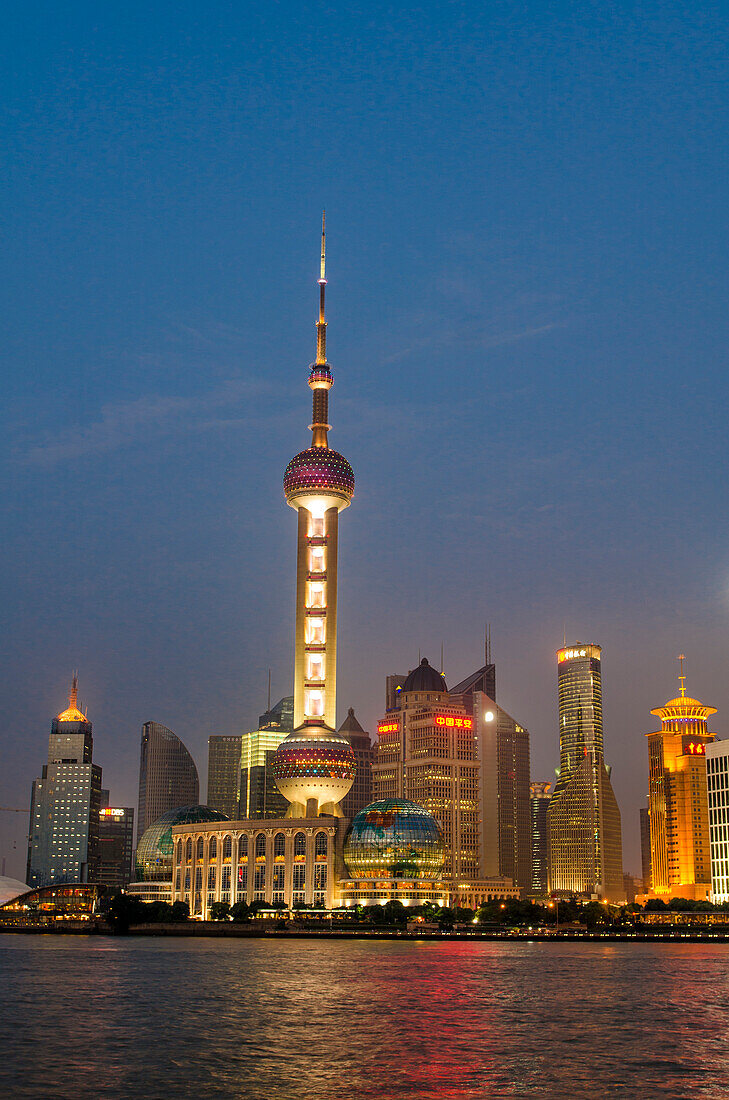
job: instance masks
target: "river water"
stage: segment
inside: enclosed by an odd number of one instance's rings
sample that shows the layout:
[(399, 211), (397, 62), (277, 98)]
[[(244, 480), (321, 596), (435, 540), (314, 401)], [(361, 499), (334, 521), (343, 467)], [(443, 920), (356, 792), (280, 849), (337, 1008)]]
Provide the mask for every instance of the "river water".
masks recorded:
[(213, 940), (1, 935), (0, 976), (3, 994), (0, 1021), (0, 1096), (18, 1100), (232, 1098), (239, 1100), (381, 1100), (490, 1097), (729, 1097), (729, 944), (543, 943), (485, 941), (310, 940)]

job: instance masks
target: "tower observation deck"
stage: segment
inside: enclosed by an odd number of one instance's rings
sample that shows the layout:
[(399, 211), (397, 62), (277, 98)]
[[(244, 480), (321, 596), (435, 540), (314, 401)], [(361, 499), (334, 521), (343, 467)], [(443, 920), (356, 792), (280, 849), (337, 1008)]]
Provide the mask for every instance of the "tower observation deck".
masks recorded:
[(298, 512), (294, 693), (294, 731), (279, 746), (272, 767), (278, 788), (290, 802), (289, 817), (313, 817), (321, 813), (342, 816), (338, 804), (352, 788), (356, 760), (348, 740), (336, 730), (337, 558), (338, 514), (351, 503), (354, 492), (354, 474), (348, 460), (328, 446), (328, 401), (333, 378), (326, 351), (325, 291), (327, 286), (325, 260), (325, 222), (322, 218), (322, 227), (316, 360), (309, 368), (308, 382), (313, 398), (311, 446), (297, 454), (286, 466), (283, 483), (287, 503)]

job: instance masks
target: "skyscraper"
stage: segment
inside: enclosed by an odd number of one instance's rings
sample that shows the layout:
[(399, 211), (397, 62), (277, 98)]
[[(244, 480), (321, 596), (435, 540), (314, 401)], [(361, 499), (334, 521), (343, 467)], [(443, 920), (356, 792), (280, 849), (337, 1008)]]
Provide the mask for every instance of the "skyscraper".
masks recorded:
[(126, 886), (131, 880), (134, 849), (134, 809), (130, 807), (110, 807), (109, 790), (101, 790), (101, 807), (99, 817), (99, 868), (97, 881), (102, 885), (112, 888), (120, 888)]
[(726, 904), (729, 900), (729, 741), (713, 741), (706, 745), (707, 786), (710, 844), (712, 900), (715, 904)]
[(529, 794), (530, 772), (530, 753), (529, 732), (495, 702), (495, 665), (489, 661), (483, 667), (450, 690), (450, 702), (460, 702), (473, 719), (479, 770), (479, 808), (481, 823), (480, 852), (480, 873), (482, 877), (499, 876), (510, 879), (525, 896), (531, 886), (531, 831)]
[(342, 802), (342, 811), (345, 818), (353, 819), (357, 813), (372, 801), (372, 768), (375, 752), (370, 736), (362, 727), (355, 715), (354, 709), (350, 707), (346, 718), (340, 727), (339, 732), (347, 737), (352, 747), (356, 763), (356, 770), (353, 786)]
[(443, 832), (446, 852), (444, 870), (445, 877), (480, 879), (479, 842), (479, 764), (474, 733), (474, 720), (461, 701), (451, 699), (444, 677), (424, 659), (404, 680), (397, 696), (397, 706), (378, 723), (378, 740), (373, 768), (373, 796), (375, 800), (406, 798), (425, 808), (435, 817)]
[(652, 888), (651, 853), (650, 824), (649, 806), (640, 807), (640, 829), (641, 851), (641, 865), (644, 889), (645, 892), (649, 892)]
[(348, 741), (336, 731), (337, 554), (338, 513), (350, 505), (354, 492), (354, 477), (351, 465), (342, 455), (328, 447), (328, 395), (334, 381), (326, 352), (325, 287), (325, 232), (323, 220), (322, 228), (316, 361), (310, 366), (308, 384), (313, 393), (312, 445), (289, 461), (284, 476), (284, 491), (288, 505), (298, 512), (298, 531), (294, 685), (294, 731), (278, 746), (273, 763), (277, 787), (290, 803), (288, 814), (293, 817), (317, 817), (320, 813), (341, 816), (340, 802), (351, 788), (355, 772), (355, 759)]
[(27, 881), (32, 888), (56, 883), (93, 882), (97, 880), (99, 855), (99, 814), (101, 798), (101, 768), (92, 762), (93, 747), (92, 725), (78, 706), (77, 679), (74, 675), (67, 709), (58, 714), (52, 723), (48, 752), (48, 763), (42, 768), (42, 776), (33, 782), (31, 800)]
[(549, 891), (549, 836), (547, 818), (547, 810), (550, 798), (551, 782), (531, 782), (530, 814), (531, 818), (532, 860), (531, 895), (535, 897), (544, 897)]
[(610, 773), (604, 762), (601, 663), (601, 646), (577, 643), (557, 652), (558, 670), (560, 746), (560, 765), (557, 782), (548, 807), (550, 854), (550, 887), (552, 891), (591, 895), (611, 901), (621, 901), (623, 896), (622, 847), (620, 814), (610, 781)]
[(707, 719), (717, 711), (685, 695), (685, 678), (682, 673), (680, 695), (650, 712), (661, 719), (661, 729), (647, 734), (649, 762), (649, 809), (651, 848), (652, 895), (663, 898), (680, 897), (692, 900), (704, 900), (709, 897), (711, 886), (711, 871), (706, 769), (706, 750), (716, 735), (709, 733)]
[(286, 696), (281, 699), (271, 708), (269, 699), (269, 709), (259, 716), (259, 729), (280, 730), (287, 734), (294, 731), (294, 696)]
[(241, 756), (243, 740), (243, 735), (211, 735), (208, 739), (208, 759), (207, 804), (210, 808), (220, 811), (233, 821), (240, 816), (241, 787)]
[(148, 827), (169, 810), (184, 805), (199, 803), (199, 780), (196, 765), (190, 753), (177, 735), (163, 725), (155, 722), (146, 722), (142, 728), (140, 763), (138, 818), (137, 827), (137, 844)]

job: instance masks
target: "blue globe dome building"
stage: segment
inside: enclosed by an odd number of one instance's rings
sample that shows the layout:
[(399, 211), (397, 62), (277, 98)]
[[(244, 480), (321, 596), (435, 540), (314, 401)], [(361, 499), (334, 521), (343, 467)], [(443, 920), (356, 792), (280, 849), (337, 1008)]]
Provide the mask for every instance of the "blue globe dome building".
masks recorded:
[(371, 803), (355, 816), (345, 838), (344, 847), (344, 862), (353, 879), (436, 879), (443, 868), (445, 851), (443, 838), (439, 824), (427, 810), (412, 801), (402, 798), (390, 798)]

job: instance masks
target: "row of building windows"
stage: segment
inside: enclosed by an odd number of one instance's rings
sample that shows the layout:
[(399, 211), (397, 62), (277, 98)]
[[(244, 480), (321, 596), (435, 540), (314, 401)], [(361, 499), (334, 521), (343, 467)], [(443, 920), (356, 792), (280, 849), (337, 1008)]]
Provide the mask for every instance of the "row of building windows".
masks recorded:
[[(316, 860), (326, 860), (328, 852), (328, 835), (324, 832), (320, 832), (315, 835), (314, 856)], [(266, 860), (267, 837), (265, 833), (258, 833), (255, 838), (253, 854), (256, 860)], [(306, 858), (306, 835), (302, 832), (297, 832), (293, 840), (293, 850), (294, 858)], [(284, 833), (280, 832), (274, 835), (273, 852), (274, 859), (284, 859), (286, 838)], [(224, 861), (232, 858), (233, 838), (229, 835), (222, 838), (221, 857)], [(218, 858), (218, 838), (212, 835), (208, 842), (207, 858), (212, 861)], [(238, 858), (248, 858), (249, 837), (244, 835), (238, 839)], [(198, 837), (195, 846), (195, 860), (202, 861), (205, 857), (205, 842), (203, 837)], [(188, 838), (184, 846), (185, 861), (190, 862), (193, 857), (193, 839)], [(183, 840), (177, 840), (176, 857), (178, 864), (183, 860)]]

